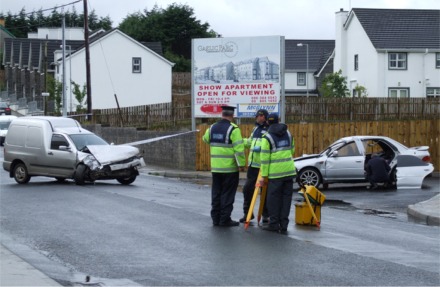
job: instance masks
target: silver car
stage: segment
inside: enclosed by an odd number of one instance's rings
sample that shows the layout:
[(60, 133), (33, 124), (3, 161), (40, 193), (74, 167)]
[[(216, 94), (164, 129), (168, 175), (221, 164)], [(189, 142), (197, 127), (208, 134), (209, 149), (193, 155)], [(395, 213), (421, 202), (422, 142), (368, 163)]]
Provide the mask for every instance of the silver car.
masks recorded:
[(380, 136), (351, 136), (342, 138), (332, 144), (319, 154), (305, 155), (294, 159), (297, 172), (297, 180), (299, 184), (306, 185), (312, 185), (318, 188), (322, 183), (324, 188), (327, 188), (329, 183), (348, 183), (367, 182), (364, 172), (364, 165), (371, 157), (372, 153), (377, 153), (387, 161), (391, 168), (390, 175), (393, 182), (396, 180), (397, 155), (410, 155), (415, 156), (426, 162), (430, 162), (429, 146), (425, 146), (413, 147), (409, 148), (398, 142), (388, 137)]

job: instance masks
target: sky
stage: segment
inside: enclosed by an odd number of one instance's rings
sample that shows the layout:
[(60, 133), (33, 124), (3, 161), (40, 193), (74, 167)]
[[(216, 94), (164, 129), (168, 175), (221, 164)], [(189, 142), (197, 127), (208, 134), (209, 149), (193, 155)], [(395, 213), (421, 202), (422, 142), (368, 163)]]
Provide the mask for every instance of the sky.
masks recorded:
[[(335, 13), (342, 8), (346, 11), (356, 8), (409, 9), (440, 9), (440, 0), (270, 0), (188, 0), (184, 1), (174, 0), (87, 0), (89, 13), (93, 8), (99, 17), (109, 16), (113, 23), (113, 27), (117, 27), (126, 16), (138, 12), (143, 12), (146, 8), (149, 12), (156, 5), (165, 9), (172, 3), (183, 4), (193, 8), (196, 19), (203, 23), (207, 22), (212, 30), (224, 37), (283, 36), (287, 39), (335, 39)], [(76, 0), (0, 0), (0, 12), (18, 14), (23, 7), (28, 12), (48, 9), (78, 1)], [(72, 10), (73, 5), (80, 14), (83, 10), (83, 1), (70, 5), (63, 8)], [(61, 13), (61, 7), (57, 10)]]

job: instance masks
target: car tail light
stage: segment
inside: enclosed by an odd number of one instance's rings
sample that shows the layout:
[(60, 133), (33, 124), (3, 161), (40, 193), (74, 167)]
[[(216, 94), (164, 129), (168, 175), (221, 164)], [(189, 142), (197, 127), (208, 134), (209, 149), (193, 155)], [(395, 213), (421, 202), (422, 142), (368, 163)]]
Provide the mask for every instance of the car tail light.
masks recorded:
[(423, 162), (427, 162), (427, 163), (431, 162), (431, 160), (430, 156), (424, 156), (422, 159)]
[(5, 109), (6, 112), (10, 112), (12, 110), (9, 108), (5, 108)]

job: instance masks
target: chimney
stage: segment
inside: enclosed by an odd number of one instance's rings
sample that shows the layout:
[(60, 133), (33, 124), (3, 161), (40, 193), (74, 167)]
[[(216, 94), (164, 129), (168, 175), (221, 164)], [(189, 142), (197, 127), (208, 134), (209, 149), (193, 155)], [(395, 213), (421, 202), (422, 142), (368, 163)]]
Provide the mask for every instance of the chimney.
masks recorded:
[(346, 71), (346, 61), (345, 57), (346, 49), (346, 33), (344, 25), (348, 17), (349, 13), (342, 8), (337, 12), (335, 14), (336, 17), (335, 22), (335, 49), (334, 68), (334, 72), (337, 72), (340, 68), (344, 74)]
[(0, 26), (5, 27), (5, 19), (2, 17), (0, 17)]

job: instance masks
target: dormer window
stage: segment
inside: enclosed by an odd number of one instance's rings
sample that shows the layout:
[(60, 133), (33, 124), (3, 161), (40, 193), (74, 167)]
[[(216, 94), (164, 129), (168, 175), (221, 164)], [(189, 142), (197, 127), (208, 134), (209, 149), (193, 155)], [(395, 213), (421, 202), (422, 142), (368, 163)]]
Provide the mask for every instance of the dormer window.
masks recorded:
[(133, 57), (132, 60), (132, 73), (141, 73), (141, 58), (139, 57)]
[(407, 54), (405, 53), (390, 53), (388, 54), (389, 68), (391, 70), (406, 70), (407, 68)]
[(297, 75), (297, 85), (300, 86), (305, 86), (306, 84), (306, 73), (304, 72), (298, 72)]

